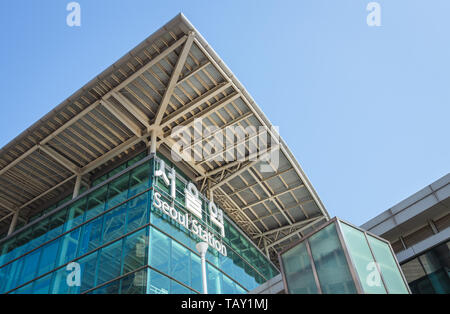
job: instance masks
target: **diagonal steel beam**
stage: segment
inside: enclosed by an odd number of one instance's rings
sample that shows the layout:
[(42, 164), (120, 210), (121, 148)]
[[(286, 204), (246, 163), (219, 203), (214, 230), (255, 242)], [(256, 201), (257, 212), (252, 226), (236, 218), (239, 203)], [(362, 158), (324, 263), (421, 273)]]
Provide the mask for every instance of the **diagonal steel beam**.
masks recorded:
[(64, 167), (73, 173), (77, 174), (80, 170), (81, 169), (65, 157), (63, 156), (48, 145), (39, 145), (39, 149), (46, 153), (48, 155), (62, 166)]
[(182, 50), (177, 61), (166, 89), (157, 112), (155, 120), (155, 125), (159, 126), (160, 125), (168, 105), (171, 97), (179, 79), (180, 74), (185, 63), (189, 52), (192, 46), (195, 36), (195, 32), (190, 32)]

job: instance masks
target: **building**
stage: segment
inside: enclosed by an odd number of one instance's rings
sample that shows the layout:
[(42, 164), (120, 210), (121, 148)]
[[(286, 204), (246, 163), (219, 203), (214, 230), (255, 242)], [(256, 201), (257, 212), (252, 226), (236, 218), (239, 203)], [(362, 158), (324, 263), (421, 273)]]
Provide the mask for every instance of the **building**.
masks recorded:
[(389, 242), (338, 218), (334, 218), (292, 245), (279, 254), (284, 286), (286, 293), (295, 294), (388, 294), (410, 294), (408, 284), (395, 257), (395, 255)]
[(390, 241), (410, 287), (412, 293), (450, 293), (450, 255), (449, 251), (450, 245), (450, 173), (362, 225), (362, 228)]
[[(208, 293), (245, 293), (278, 276), (278, 253), (329, 220), (328, 214), (305, 174), (285, 143), (246, 90), (200, 34), (181, 13), (80, 89), (0, 150), (0, 293), (202, 293), (201, 259), (194, 245), (200, 241), (208, 242), (209, 248), (206, 258)], [(215, 140), (222, 134), (227, 148), (221, 151)], [(184, 134), (192, 134), (194, 138), (185, 139)]]

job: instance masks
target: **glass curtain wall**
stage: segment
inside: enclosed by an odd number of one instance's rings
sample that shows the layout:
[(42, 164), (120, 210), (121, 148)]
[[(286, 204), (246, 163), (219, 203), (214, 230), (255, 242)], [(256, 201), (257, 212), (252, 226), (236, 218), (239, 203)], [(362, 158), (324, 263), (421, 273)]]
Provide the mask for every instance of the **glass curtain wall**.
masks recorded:
[[(199, 241), (197, 236), (153, 206), (152, 201), (155, 191), (159, 191), (164, 197), (168, 198), (166, 186), (152, 176), (158, 162), (143, 154), (96, 179), (91, 189), (40, 217), (12, 237), (0, 243), (0, 293), (35, 293), (46, 294), (89, 293), (94, 294), (113, 293), (201, 293), (201, 262), (194, 245)], [(228, 218), (224, 216), (226, 256), (213, 249), (208, 250), (207, 259), (208, 293), (246, 293), (278, 274), (278, 270)], [(184, 190), (188, 180), (177, 170), (176, 208), (181, 212), (185, 211)], [(210, 220), (206, 210), (206, 199), (202, 196), (205, 218), (204, 227), (217, 235), (218, 230), (209, 225)]]
[(313, 293), (336, 294), (372, 293), (381, 294), (391, 293), (398, 294), (409, 293), (407, 285), (389, 243), (345, 222), (335, 218), (286, 251), (280, 254), (280, 263), (282, 267), (282, 271), (288, 293)]
[(406, 262), (401, 265), (402, 268), (411, 290), (415, 294), (450, 294), (450, 242), (447, 241)]

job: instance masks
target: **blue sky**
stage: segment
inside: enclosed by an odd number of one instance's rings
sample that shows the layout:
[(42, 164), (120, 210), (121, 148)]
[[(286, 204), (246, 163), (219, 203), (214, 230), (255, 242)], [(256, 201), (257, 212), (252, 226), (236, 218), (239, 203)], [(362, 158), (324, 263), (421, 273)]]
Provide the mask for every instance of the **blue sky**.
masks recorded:
[(381, 27), (368, 27), (366, 21), (368, 0), (253, 0), (223, 1), (79, 0), (81, 7), (81, 27), (70, 28), (66, 24), (66, 5), (71, 1), (59, 0), (32, 1), (26, 0), (0, 1), (1, 81), (0, 148), (180, 12), (185, 14), (243, 83), (273, 124), (280, 126), (280, 132), (307, 174), (331, 216), (337, 216), (359, 225), (448, 173), (450, 169), (449, 121), (450, 113), (450, 18), (450, 0), (379, 0), (382, 10)]

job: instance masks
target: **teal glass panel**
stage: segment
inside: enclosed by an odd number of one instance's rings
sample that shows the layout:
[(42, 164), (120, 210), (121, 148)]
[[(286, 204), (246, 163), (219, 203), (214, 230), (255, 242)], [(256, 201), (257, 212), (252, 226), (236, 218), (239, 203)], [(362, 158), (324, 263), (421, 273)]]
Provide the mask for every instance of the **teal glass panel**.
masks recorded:
[(313, 272), (310, 259), (305, 242), (302, 242), (281, 255), (288, 291), (292, 294), (316, 294), (318, 291)]
[(49, 293), (54, 294), (69, 294), (70, 292), (69, 288), (70, 289), (75, 292), (75, 291), (77, 287), (69, 287), (67, 283), (67, 279), (70, 272), (66, 270), (66, 267), (63, 267), (54, 272), (52, 286)]
[(77, 257), (77, 251), (79, 243), (80, 232), (80, 228), (78, 228), (67, 234), (62, 237), (60, 241), (61, 241), (61, 247), (58, 260), (56, 266), (59, 266), (65, 264), (74, 259)]
[(115, 280), (117, 281), (114, 281), (105, 285), (95, 289), (89, 292), (89, 294), (118, 294), (120, 290), (120, 280)]
[(153, 270), (150, 270), (149, 279), (149, 285), (148, 290), (149, 294), (167, 294), (169, 293), (170, 285), (170, 279), (167, 277)]
[(6, 292), (6, 285), (10, 276), (10, 265), (7, 265), (1, 268), (0, 269), (0, 294)]
[(155, 268), (167, 274), (169, 274), (170, 261), (171, 241), (167, 236), (153, 228), (151, 230), (150, 241), (151, 245), (150, 250), (150, 265)]
[(203, 291), (202, 284), (202, 276), (201, 259), (200, 257), (193, 253), (191, 253), (191, 273), (190, 271), (191, 280), (190, 287), (201, 293)]
[(145, 265), (147, 261), (148, 243), (148, 235), (147, 237), (148, 228), (145, 228), (127, 237), (125, 240), (123, 256), (123, 270), (122, 274), (126, 274), (140, 267)]
[(369, 235), (367, 235), (368, 240), (374, 254), (376, 261), (379, 266), (387, 289), (389, 293), (400, 294), (405, 294), (409, 293), (408, 291), (396, 262), (388, 244), (373, 237)]
[(18, 289), (11, 293), (12, 294), (32, 294), (33, 292), (33, 282), (30, 283)]
[(149, 203), (148, 205), (149, 191), (131, 200), (127, 204), (127, 233), (133, 231), (147, 223), (148, 223), (148, 209)]
[(78, 256), (83, 255), (97, 248), (101, 243), (102, 227), (102, 223), (104, 216), (99, 217), (84, 225), (83, 225), (81, 234), (82, 236), (82, 240), (79, 251)]
[(19, 278), (21, 269), (24, 262), (24, 258), (22, 258), (12, 262), (8, 267), (8, 279), (6, 284), (5, 285), (4, 292), (6, 292), (15, 288), (19, 285)]
[(344, 223), (340, 223), (341, 226), (345, 242), (347, 246), (349, 254), (355, 266), (360, 282), (365, 293), (378, 294), (385, 294), (386, 292), (385, 288), (381, 280), (380, 274), (374, 260), (364, 233), (357, 229)]
[(21, 270), (21, 275), (17, 285), (20, 285), (25, 283), (31, 280), (36, 277), (37, 267), (39, 262), (39, 258), (41, 253), (40, 249), (37, 250), (25, 256), (23, 266)]
[(173, 280), (171, 280), (170, 283), (170, 294), (191, 294), (192, 292), (193, 291)]
[(120, 280), (121, 284), (120, 294), (144, 294), (146, 293), (147, 281), (147, 269), (144, 269), (137, 272), (131, 274), (125, 277)]
[(189, 274), (191, 273), (190, 266), (190, 251), (186, 248), (179, 244), (174, 241), (172, 241), (171, 255), (170, 260), (170, 271), (169, 275), (179, 281), (187, 285), (189, 285), (190, 278)]
[(53, 239), (62, 234), (64, 227), (68, 210), (68, 209), (65, 208), (60, 210), (56, 213), (51, 216), (48, 223), (47, 239), (49, 240)]
[(130, 184), (129, 192), (127, 197), (131, 197), (140, 193), (144, 191), (150, 187), (150, 181), (149, 177), (150, 173), (150, 163), (144, 163), (143, 165), (139, 166), (131, 171)]
[(235, 294), (237, 293), (236, 288), (236, 284), (229, 278), (227, 276), (223, 275), (222, 288), (222, 293), (225, 294)]
[(68, 231), (76, 227), (82, 223), (84, 218), (84, 214), (86, 209), (86, 203), (87, 199), (85, 196), (71, 205), (69, 207), (67, 218), (67, 220), (65, 224), (64, 231)]
[(47, 244), (43, 247), (42, 248), (42, 252), (37, 273), (36, 276), (40, 276), (54, 269), (55, 267), (55, 263), (57, 259), (58, 249), (59, 249), (60, 239), (57, 239)]
[(43, 277), (35, 281), (33, 287), (33, 294), (48, 294), (51, 285), (52, 275), (53, 275), (51, 272), (50, 274)]
[(207, 285), (208, 293), (211, 294), (221, 294), (222, 292), (222, 273), (210, 264), (207, 264)]
[(39, 222), (34, 226), (33, 225), (32, 230), (29, 238), (30, 240), (29, 244), (23, 245), (27, 248), (24, 251), (24, 253), (38, 247), (47, 241), (52, 239), (49, 235), (49, 226), (50, 218), (46, 218)]
[(81, 287), (71, 287), (71, 293), (80, 293), (93, 288), (96, 286), (95, 281), (96, 269), (96, 265), (97, 261), (98, 251), (95, 252), (84, 257), (77, 261), (76, 262), (80, 264), (81, 278)]
[(107, 243), (118, 238), (124, 234), (125, 234), (125, 230), (126, 210), (127, 206), (128, 205), (124, 204), (106, 213), (104, 218), (103, 235), (102, 243)]
[(94, 191), (89, 194), (88, 197), (86, 211), (85, 218), (84, 222), (98, 215), (104, 211), (108, 187), (105, 185)]
[(357, 291), (350, 272), (343, 249), (339, 240), (334, 222), (316, 233), (310, 236), (309, 241), (315, 266), (321, 287), (322, 293), (327, 294), (348, 294), (357, 293)]
[(112, 280), (117, 277), (121, 276), (121, 263), (122, 247), (123, 241), (119, 240), (101, 249), (99, 255), (99, 265), (97, 273), (98, 275), (96, 285), (100, 285), (104, 283)]
[(128, 189), (129, 177), (129, 173), (126, 173), (108, 184), (108, 192), (106, 209), (108, 209), (118, 205), (119, 204), (123, 202), (127, 199)]
[(236, 285), (236, 293), (239, 294), (246, 294), (247, 292), (247, 290), (242, 287), (238, 285)]

